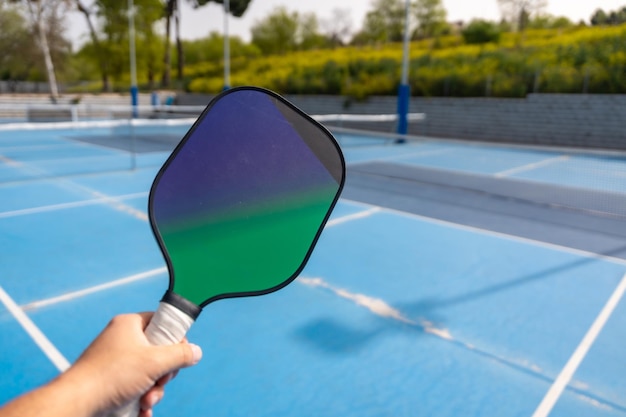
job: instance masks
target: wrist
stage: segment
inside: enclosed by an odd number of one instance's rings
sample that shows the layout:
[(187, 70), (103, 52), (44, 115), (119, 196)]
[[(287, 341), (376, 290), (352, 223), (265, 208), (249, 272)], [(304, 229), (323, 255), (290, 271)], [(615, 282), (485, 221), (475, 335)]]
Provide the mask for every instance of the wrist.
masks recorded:
[(54, 391), (59, 402), (64, 402), (69, 405), (64, 409), (72, 408), (72, 412), (66, 415), (79, 416), (93, 416), (98, 415), (107, 409), (108, 404), (103, 404), (102, 400), (103, 396), (103, 389), (102, 384), (98, 381), (97, 374), (85, 370), (80, 367), (73, 366), (48, 384), (50, 389)]
[(39, 388), (23, 395), (6, 404), (0, 411), (0, 417), (22, 417), (27, 416), (40, 417), (93, 417), (105, 409), (99, 407), (97, 403), (97, 396), (85, 386), (90, 382), (78, 380), (69, 370)]

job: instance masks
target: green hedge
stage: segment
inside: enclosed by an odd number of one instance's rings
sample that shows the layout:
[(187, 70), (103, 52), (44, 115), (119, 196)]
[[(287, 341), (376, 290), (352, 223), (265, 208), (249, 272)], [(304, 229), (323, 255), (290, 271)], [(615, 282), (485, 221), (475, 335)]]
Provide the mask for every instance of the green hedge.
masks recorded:
[[(418, 96), (475, 96), (522, 97), (531, 92), (570, 93), (626, 93), (626, 26), (611, 27), (574, 27), (566, 29), (527, 30), (524, 34), (504, 33), (497, 44), (467, 45), (460, 35), (416, 42), (411, 44), (410, 81), (412, 94)], [(284, 94), (321, 94), (344, 95), (360, 99), (373, 95), (396, 94), (401, 75), (402, 44), (390, 44), (372, 47), (348, 47), (269, 56), (233, 56), (231, 85), (257, 85), (272, 89)], [(215, 93), (222, 88), (223, 67), (220, 61), (190, 65), (186, 71), (188, 89), (194, 92)]]

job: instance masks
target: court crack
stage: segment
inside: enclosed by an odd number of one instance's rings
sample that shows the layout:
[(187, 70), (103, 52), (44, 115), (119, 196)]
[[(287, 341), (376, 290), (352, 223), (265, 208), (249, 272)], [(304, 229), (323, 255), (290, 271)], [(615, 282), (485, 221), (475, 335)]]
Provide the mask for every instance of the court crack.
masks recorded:
[[(306, 286), (320, 289), (330, 292), (339, 297), (352, 302), (358, 306), (365, 308), (375, 315), (379, 317), (396, 321), (413, 327), (480, 356), (538, 379), (548, 384), (552, 384), (556, 376), (547, 375), (542, 368), (528, 360), (511, 359), (500, 356), (458, 339), (451, 334), (448, 329), (436, 327), (433, 323), (423, 318), (416, 320), (407, 317), (400, 311), (381, 299), (358, 293), (351, 292), (345, 289), (333, 286), (320, 277), (299, 277), (297, 281)], [(575, 394), (580, 400), (601, 410), (613, 410), (626, 413), (626, 407), (606, 399), (589, 391), (591, 387), (579, 380), (572, 380), (565, 389)]]

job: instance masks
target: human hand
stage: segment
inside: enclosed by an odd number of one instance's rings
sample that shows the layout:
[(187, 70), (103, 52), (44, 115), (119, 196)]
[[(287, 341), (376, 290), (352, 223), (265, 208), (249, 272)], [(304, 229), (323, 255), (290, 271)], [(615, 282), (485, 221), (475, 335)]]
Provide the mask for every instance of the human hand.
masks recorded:
[(165, 384), (175, 376), (178, 369), (196, 364), (203, 354), (198, 346), (190, 344), (185, 340), (177, 344), (166, 346), (152, 346), (145, 336), (144, 331), (153, 313), (141, 313), (116, 316), (84, 352), (76, 362), (61, 378), (80, 385), (92, 384), (94, 414), (108, 413), (140, 398), (140, 417), (151, 417), (152, 408), (163, 397)]
[(34, 417), (44, 415), (48, 417), (90, 417), (105, 416), (130, 403), (139, 400), (141, 410), (138, 417), (152, 417), (152, 407), (163, 397), (165, 384), (176, 375), (178, 369), (196, 364), (203, 354), (198, 346), (190, 344), (185, 340), (174, 345), (152, 346), (144, 334), (144, 330), (152, 317), (152, 313), (141, 313), (116, 316), (84, 352), (73, 366), (50, 382), (9, 402), (0, 408), (0, 417)]

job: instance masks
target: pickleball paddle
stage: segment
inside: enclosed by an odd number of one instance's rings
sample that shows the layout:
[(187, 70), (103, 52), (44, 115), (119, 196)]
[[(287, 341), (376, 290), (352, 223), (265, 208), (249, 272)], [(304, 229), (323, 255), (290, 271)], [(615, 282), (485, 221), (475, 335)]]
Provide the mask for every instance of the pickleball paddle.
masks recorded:
[[(326, 129), (277, 94), (256, 87), (243, 87), (229, 90), (216, 97), (207, 107), (167, 160), (155, 178), (149, 196), (149, 214), (151, 226), (167, 264), (170, 278), (169, 286), (145, 332), (152, 344), (171, 344), (180, 342), (203, 308), (211, 302), (225, 298), (267, 294), (284, 287), (296, 278), (303, 268), (338, 198), (344, 183), (345, 163), (337, 142)], [(115, 415), (136, 417), (139, 409), (137, 402)]]

